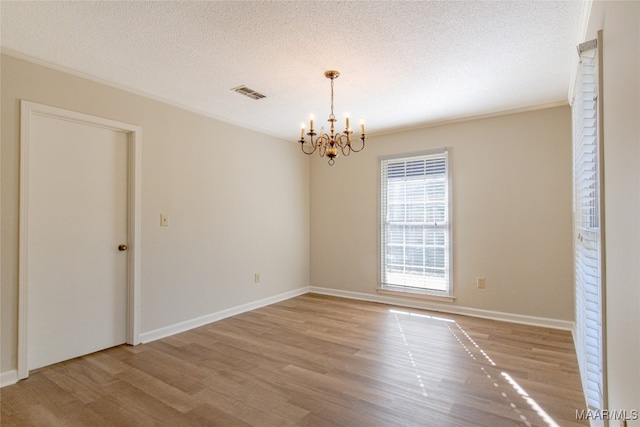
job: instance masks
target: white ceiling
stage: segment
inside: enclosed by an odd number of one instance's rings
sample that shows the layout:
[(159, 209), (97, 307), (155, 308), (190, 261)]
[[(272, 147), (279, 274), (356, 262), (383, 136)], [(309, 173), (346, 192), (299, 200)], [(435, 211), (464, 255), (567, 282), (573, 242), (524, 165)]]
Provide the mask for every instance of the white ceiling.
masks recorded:
[[(349, 111), (354, 124), (365, 117), (369, 134), (461, 118), (566, 101), (575, 60), (583, 1), (361, 1), (276, 1), (165, 1), (26, 2), (1, 0), (1, 45), (4, 53), (30, 58), (220, 119), (290, 140), (298, 139), (300, 123), (315, 113), (317, 129), (329, 115), (330, 81), (322, 74), (329, 69), (339, 70), (341, 75), (335, 82), (335, 110), (337, 118)], [(258, 102), (229, 90), (242, 84), (268, 96)]]

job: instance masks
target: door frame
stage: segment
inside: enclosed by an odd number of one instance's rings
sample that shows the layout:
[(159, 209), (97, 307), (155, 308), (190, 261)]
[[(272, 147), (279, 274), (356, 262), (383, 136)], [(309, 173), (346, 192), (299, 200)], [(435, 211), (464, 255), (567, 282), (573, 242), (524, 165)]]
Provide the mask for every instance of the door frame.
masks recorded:
[(29, 180), (29, 151), (31, 136), (32, 116), (42, 116), (79, 123), (124, 132), (128, 135), (128, 195), (127, 244), (129, 248), (127, 252), (127, 300), (126, 343), (132, 345), (140, 344), (140, 249), (141, 233), (140, 229), (141, 219), (141, 126), (134, 125), (24, 100), (21, 100), (20, 169), (19, 242), (18, 312), (18, 351), (17, 370), (18, 380), (29, 377), (28, 360), (28, 258)]

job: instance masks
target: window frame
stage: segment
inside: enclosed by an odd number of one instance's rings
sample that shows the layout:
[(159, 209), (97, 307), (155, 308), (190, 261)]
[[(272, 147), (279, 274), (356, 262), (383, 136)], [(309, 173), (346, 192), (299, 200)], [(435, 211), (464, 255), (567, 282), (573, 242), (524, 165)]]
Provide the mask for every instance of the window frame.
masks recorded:
[[(379, 265), (378, 272), (378, 293), (400, 294), (413, 297), (440, 301), (451, 302), (455, 301), (454, 292), (453, 267), (453, 218), (452, 177), (451, 148), (439, 148), (437, 149), (425, 150), (414, 152), (380, 156), (378, 165), (379, 169), (378, 184), (378, 261)], [(445, 223), (445, 264), (448, 277), (447, 289), (443, 291), (432, 289), (384, 283), (386, 263), (385, 233), (387, 205), (385, 181), (388, 177), (385, 173), (385, 165), (398, 161), (424, 160), (430, 158), (445, 158), (445, 164)]]

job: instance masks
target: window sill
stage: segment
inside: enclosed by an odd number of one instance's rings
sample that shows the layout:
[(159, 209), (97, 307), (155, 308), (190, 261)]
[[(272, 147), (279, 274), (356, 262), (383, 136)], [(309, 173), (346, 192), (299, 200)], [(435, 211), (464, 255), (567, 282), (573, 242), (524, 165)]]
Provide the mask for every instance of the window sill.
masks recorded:
[(416, 290), (414, 291), (402, 289), (378, 288), (377, 290), (378, 294), (384, 294), (389, 295), (406, 297), (420, 299), (429, 300), (441, 302), (453, 303), (456, 299), (454, 296), (438, 295), (425, 291)]

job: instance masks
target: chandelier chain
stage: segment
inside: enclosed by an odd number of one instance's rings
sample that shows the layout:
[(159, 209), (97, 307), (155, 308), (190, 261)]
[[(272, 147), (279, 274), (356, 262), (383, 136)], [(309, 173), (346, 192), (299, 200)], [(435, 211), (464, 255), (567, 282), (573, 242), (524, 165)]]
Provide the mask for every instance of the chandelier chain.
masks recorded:
[(331, 110), (330, 119), (335, 119), (334, 110), (334, 79), (336, 78), (331, 78)]

